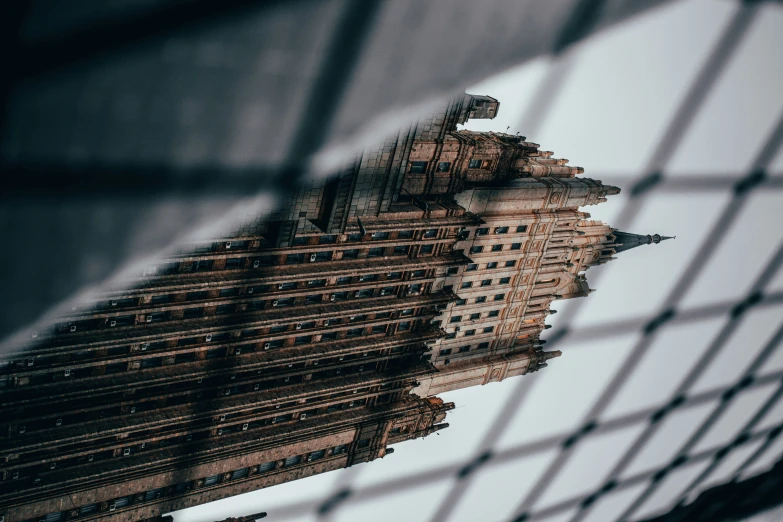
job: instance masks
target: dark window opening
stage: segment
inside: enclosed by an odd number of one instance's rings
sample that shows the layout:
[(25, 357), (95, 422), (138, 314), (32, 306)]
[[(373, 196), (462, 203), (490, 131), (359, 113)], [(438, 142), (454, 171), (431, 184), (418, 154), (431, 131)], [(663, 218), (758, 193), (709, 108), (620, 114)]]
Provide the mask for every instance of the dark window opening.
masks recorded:
[(422, 173), (426, 172), (428, 162), (424, 161), (413, 161), (411, 162), (410, 171), (412, 173)]

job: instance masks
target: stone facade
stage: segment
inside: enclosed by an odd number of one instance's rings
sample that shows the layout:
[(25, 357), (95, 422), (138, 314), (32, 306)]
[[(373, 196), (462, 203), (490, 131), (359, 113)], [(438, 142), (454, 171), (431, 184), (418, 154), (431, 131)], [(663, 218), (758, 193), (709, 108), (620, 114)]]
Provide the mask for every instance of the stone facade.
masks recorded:
[(0, 522), (86, 520), (132, 521), (154, 519), (168, 512), (383, 457), (394, 450), (388, 446), (439, 431), (451, 405), (435, 397), (437, 393), (501, 380), (539, 370), (560, 352), (543, 352), (540, 339), (552, 300), (588, 295), (584, 269), (607, 260), (625, 245), (645, 243), (644, 236), (621, 235), (580, 211), (580, 207), (600, 203), (620, 189), (575, 176), (583, 171), (518, 136), (457, 130), (470, 117), (494, 117), (499, 105), (493, 98), (464, 95), (360, 157), (331, 180), (304, 185), (277, 213), (247, 221), (232, 235), (209, 241), (145, 269), (133, 287), (105, 294), (99, 302), (64, 317), (0, 363), (0, 518)]

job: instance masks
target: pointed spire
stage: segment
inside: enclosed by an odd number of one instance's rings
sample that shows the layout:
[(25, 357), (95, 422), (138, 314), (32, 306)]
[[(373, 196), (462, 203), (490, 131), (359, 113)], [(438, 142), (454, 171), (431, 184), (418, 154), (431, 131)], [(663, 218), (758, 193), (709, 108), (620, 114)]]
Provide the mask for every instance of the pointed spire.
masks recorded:
[(639, 235), (613, 230), (612, 234), (615, 236), (615, 248), (616, 254), (642, 245), (657, 244), (664, 240), (676, 238), (674, 237), (662, 236), (658, 234), (648, 235)]

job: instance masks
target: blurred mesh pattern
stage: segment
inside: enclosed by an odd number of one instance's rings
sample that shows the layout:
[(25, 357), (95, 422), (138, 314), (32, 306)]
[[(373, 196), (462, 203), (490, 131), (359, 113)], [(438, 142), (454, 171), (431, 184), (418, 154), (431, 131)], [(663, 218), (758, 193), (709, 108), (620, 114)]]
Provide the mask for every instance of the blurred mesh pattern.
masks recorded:
[[(463, 407), (449, 414), (450, 429), (427, 440), (407, 443), (383, 461), (299, 481), (176, 513), (176, 522), (213, 520), (265, 509), (271, 520), (596, 521), (649, 519), (682, 505), (668, 520), (690, 519), (687, 506), (706, 488), (766, 473), (783, 454), (783, 227), (779, 223), (783, 184), (783, 8), (771, 2), (687, 1), (654, 10), (604, 33), (597, 30), (658, 2), (594, 0), (551, 2), (455, 2), (264, 2), (262, 10), (241, 1), (225, 2), (225, 10), (197, 1), (186, 14), (176, 2), (106, 2), (106, 10), (129, 10), (156, 30), (147, 35), (119, 34), (77, 67), (101, 64), (88, 80), (124, 84), (144, 78), (144, 88), (118, 94), (117, 114), (100, 124), (78, 117), (93, 104), (95, 117), (106, 118), (81, 77), (60, 76), (64, 86), (38, 80), (82, 53), (87, 38), (71, 30), (95, 14), (87, 0), (66, 19), (30, 21), (23, 34), (38, 57), (56, 49), (37, 42), (50, 31), (69, 44), (40, 63), (18, 65), (19, 77), (43, 90), (11, 90), (2, 155), (12, 181), (4, 193), (23, 202), (4, 210), (50, 219), (36, 198), (36, 186), (45, 181), (49, 197), (75, 179), (88, 192), (82, 220), (88, 224), (115, 189), (129, 191), (128, 216), (141, 206), (167, 205), (178, 220), (142, 249), (149, 254), (201, 221), (231, 208), (240, 192), (290, 188), (288, 180), (303, 177), (316, 157), (326, 164), (351, 153), (395, 124), (392, 110), (415, 118), (412, 108), (536, 55), (550, 55), (504, 79), (518, 106), (501, 97), (501, 114), (489, 127), (501, 131), (503, 117), (529, 138), (585, 167), (589, 176), (623, 188), (623, 195), (592, 214), (625, 231), (679, 235), (675, 244), (625, 253), (617, 262), (589, 271), (588, 279), (598, 294), (562, 304), (546, 340), (565, 354), (544, 372), (494, 385), (444, 395)], [(61, 299), (83, 285), (101, 280), (133, 256), (124, 249), (132, 233), (114, 245), (88, 245), (72, 262), (112, 246), (126, 252), (49, 295)], [(605, 49), (645, 37), (656, 50), (625, 63)], [(160, 36), (179, 31), (208, 31), (198, 45)], [(57, 124), (42, 131), (23, 109), (31, 105)], [(97, 132), (90, 145), (75, 142), (77, 123)], [(161, 65), (197, 55), (193, 71)], [(32, 293), (26, 320), (40, 312), (40, 294)], [(730, 496), (692, 504), (701, 514)], [(591, 129), (618, 141), (597, 143), (586, 138)], [(155, 54), (155, 60), (134, 59), (135, 48)], [(618, 107), (615, 113), (600, 114), (606, 98)], [(634, 113), (650, 99), (667, 101)], [(629, 89), (645, 102), (623, 99)], [(44, 13), (49, 2), (32, 3)], [(113, 51), (131, 54), (119, 62)], [(56, 276), (74, 276), (64, 267)], [(160, 66), (171, 81), (161, 82)], [(6, 327), (21, 317), (8, 315)]]

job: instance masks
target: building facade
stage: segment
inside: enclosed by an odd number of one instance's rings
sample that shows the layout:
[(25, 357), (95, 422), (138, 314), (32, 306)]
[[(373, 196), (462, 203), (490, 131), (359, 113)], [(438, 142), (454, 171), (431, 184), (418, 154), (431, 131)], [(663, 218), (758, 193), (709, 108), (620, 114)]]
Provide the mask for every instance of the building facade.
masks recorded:
[(464, 95), (369, 151), (328, 181), (312, 181), (274, 214), (249, 219), (230, 234), (189, 247), (139, 274), (137, 285), (105, 293), (99, 301), (65, 316), (0, 362), (0, 522), (87, 520), (156, 520), (168, 512), (384, 457), (395, 443), (428, 435), (442, 428), (450, 405), (437, 397), (438, 393), (502, 380), (542, 369), (558, 352), (544, 352), (540, 338), (552, 300), (586, 296), (590, 291), (583, 271), (625, 249), (663, 239), (617, 232), (579, 209), (602, 202), (620, 190), (577, 175), (583, 172), (519, 136), (458, 130), (470, 118), (495, 116), (499, 103), (491, 97)]

